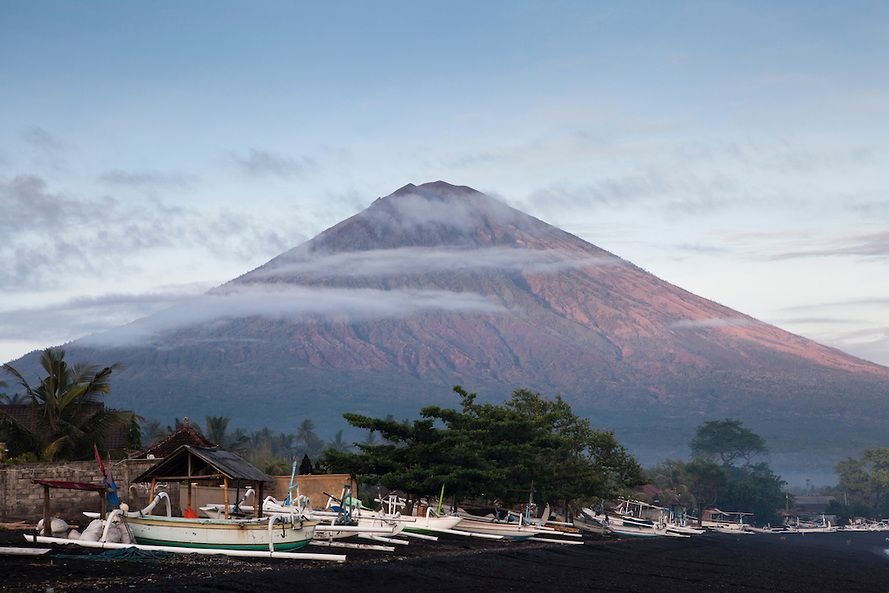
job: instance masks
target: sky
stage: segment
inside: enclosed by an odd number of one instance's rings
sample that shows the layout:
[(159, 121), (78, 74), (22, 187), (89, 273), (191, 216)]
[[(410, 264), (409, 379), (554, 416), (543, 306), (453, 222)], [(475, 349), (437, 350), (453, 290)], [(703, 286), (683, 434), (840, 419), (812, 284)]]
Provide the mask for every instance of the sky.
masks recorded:
[(68, 2), (0, 0), (0, 362), (165, 310), (264, 263), (402, 186), (438, 180), (474, 187), (639, 265), (667, 281), (767, 322), (881, 364), (889, 364), (889, 5), (884, 2), (522, 2), (258, 2), (198, 1)]

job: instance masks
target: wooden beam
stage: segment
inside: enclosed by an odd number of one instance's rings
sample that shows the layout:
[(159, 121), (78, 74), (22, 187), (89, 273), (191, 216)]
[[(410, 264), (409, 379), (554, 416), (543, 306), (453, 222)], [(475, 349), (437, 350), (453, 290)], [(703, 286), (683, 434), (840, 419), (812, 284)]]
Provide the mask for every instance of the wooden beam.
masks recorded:
[(227, 519), (229, 518), (229, 495), (228, 490), (229, 482), (228, 477), (225, 476), (223, 485), (224, 495), (224, 518)]
[(226, 478), (225, 474), (217, 473), (213, 474), (201, 474), (189, 476), (190, 475), (174, 476), (157, 476), (151, 480), (154, 481), (159, 479), (166, 481), (182, 481), (214, 479)]

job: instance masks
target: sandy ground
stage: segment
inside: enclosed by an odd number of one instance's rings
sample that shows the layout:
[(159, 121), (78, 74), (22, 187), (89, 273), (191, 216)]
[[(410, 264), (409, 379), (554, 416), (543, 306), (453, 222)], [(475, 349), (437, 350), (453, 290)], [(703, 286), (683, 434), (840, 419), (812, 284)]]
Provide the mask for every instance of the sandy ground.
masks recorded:
[[(829, 534), (776, 536), (766, 535), (729, 536), (711, 535), (682, 540), (665, 538), (628, 541), (587, 539), (582, 547), (526, 542), (494, 542), (449, 538), (434, 543), (415, 541), (393, 553), (346, 551), (349, 561), (341, 565), (312, 562), (231, 559), (188, 555), (137, 561), (110, 561), (67, 550), (54, 551), (51, 556), (35, 558), (0, 557), (0, 591), (81, 592), (93, 591), (304, 592), (345, 590), (396, 593), (475, 591), (509, 592), (582, 591), (657, 593), (706, 591), (711, 592), (889, 592), (889, 558), (883, 550), (889, 548), (888, 533)], [(0, 544), (23, 545), (19, 532), (0, 532)], [(324, 548), (309, 548), (322, 553)]]

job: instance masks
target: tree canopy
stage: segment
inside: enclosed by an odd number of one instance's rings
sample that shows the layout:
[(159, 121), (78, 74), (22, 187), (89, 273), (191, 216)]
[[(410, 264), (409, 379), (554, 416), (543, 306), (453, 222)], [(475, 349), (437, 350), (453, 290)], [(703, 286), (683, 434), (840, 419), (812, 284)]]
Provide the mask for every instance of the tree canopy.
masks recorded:
[(357, 452), (328, 450), (323, 461), (330, 469), (354, 474), (364, 484), (379, 484), (388, 488), (403, 490), (415, 496), (437, 494), (443, 484), (449, 493), (461, 497), (478, 497), (507, 504), (526, 499), (532, 484), (541, 499), (552, 501), (609, 497), (639, 481), (641, 473), (638, 464), (610, 433), (593, 429), (588, 420), (579, 418), (560, 397), (550, 400), (526, 389), (517, 389), (504, 404), (479, 403), (476, 395), (457, 385), (454, 389), (460, 401), (459, 410), (434, 406), (423, 408), (417, 421), (401, 421), (351, 414), (343, 415), (352, 426), (379, 433), (383, 439), (356, 444)]
[(748, 429), (743, 427), (741, 420), (731, 419), (707, 421), (698, 428), (695, 435), (690, 444), (693, 457), (711, 460), (719, 460), (723, 466), (734, 466), (736, 461), (743, 459), (746, 466), (751, 463), (752, 458), (767, 451), (764, 441), (760, 436)]
[(129, 440), (138, 441), (137, 417), (131, 412), (105, 408), (101, 404), (102, 398), (111, 391), (110, 376), (119, 366), (102, 367), (81, 363), (71, 366), (66, 362), (64, 349), (50, 348), (41, 352), (40, 363), (47, 375), (36, 386), (32, 386), (17, 369), (8, 364), (3, 365), (4, 370), (13, 377), (24, 390), (24, 396), (35, 411), (33, 422), (23, 422), (4, 412), (0, 412), (0, 419), (11, 440), (10, 446), (14, 454), (30, 453), (44, 460), (89, 458), (94, 444), (102, 448), (107, 436), (122, 425), (128, 427)]
[[(726, 510), (753, 512), (760, 523), (775, 522), (779, 519), (777, 512), (785, 503), (784, 482), (765, 462), (752, 463), (753, 458), (767, 450), (763, 438), (743, 426), (740, 420), (726, 419), (718, 421), (708, 421), (699, 426), (690, 444), (693, 457), (690, 461), (666, 460), (648, 471), (650, 479), (661, 490), (660, 497), (662, 501), (696, 510), (700, 514), (706, 507), (718, 506)], [(739, 460), (745, 461), (740, 465), (734, 465)]]
[(889, 515), (889, 448), (873, 448), (867, 450), (857, 459), (851, 457), (837, 464), (835, 471), (839, 479), (835, 494), (839, 500), (830, 508), (831, 512), (845, 516), (859, 516), (882, 517)]

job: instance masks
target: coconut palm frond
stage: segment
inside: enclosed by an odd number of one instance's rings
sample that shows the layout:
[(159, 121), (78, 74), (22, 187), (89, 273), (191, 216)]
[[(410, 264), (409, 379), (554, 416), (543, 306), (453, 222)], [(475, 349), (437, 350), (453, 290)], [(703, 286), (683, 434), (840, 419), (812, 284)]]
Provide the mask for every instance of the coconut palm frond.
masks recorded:
[(46, 459), (52, 459), (62, 455), (69, 456), (88, 455), (93, 443), (104, 444), (104, 439), (116, 425), (135, 422), (133, 413), (102, 409), (94, 404), (101, 402), (101, 396), (111, 391), (110, 376), (120, 365), (101, 368), (96, 365), (81, 363), (70, 366), (65, 360), (65, 350), (51, 347), (41, 353), (41, 366), (47, 374), (37, 387), (30, 386), (21, 374), (8, 364), (3, 368), (22, 385), (38, 410), (36, 425), (32, 427), (18, 427), (31, 435), (32, 452), (41, 452)]
[(16, 382), (24, 388), (27, 395), (31, 395), (34, 391), (28, 382), (20, 372), (9, 364), (3, 364), (3, 370), (7, 373), (11, 375), (15, 378)]
[(43, 450), (41, 453), (41, 457), (47, 461), (54, 461), (55, 457), (62, 451), (65, 445), (69, 443), (69, 440), (67, 436), (61, 436), (53, 441), (47, 446)]

